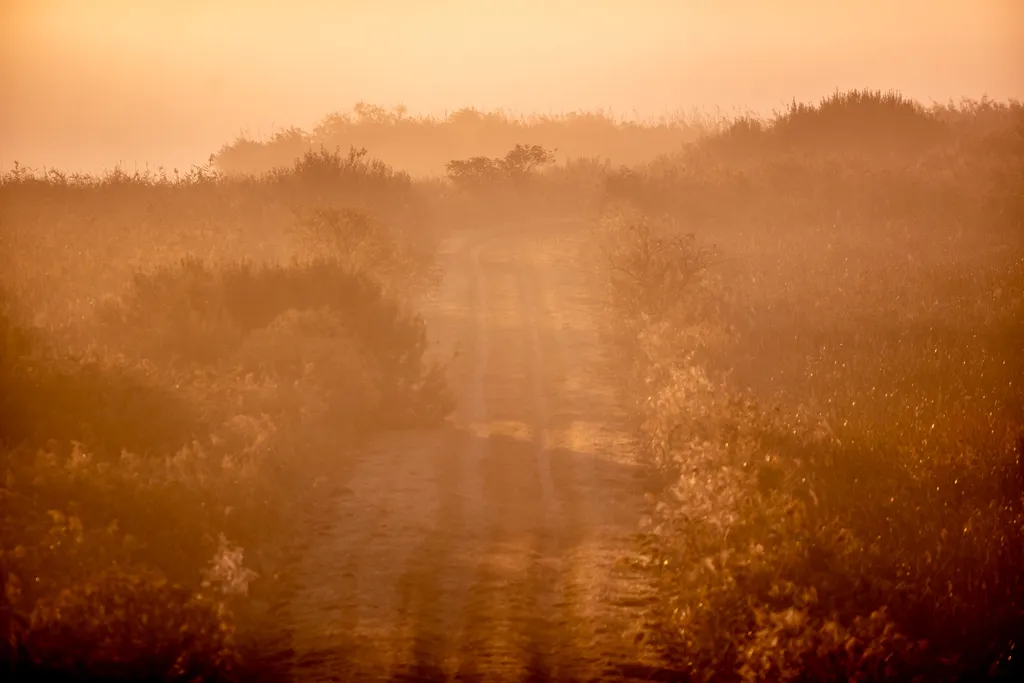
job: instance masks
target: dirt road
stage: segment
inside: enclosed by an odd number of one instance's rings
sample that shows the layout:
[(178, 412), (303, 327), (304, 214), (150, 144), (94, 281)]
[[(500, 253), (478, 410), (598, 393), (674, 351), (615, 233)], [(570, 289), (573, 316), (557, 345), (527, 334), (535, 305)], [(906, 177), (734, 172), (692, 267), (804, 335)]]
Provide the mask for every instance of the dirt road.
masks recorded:
[(297, 574), (301, 590), (290, 607), (299, 680), (391, 680), (570, 681), (648, 679), (656, 666), (654, 656), (634, 641), (652, 591), (629, 561), (636, 551), (632, 535), (642, 510), (641, 478), (633, 465), (598, 338), (597, 313), (599, 298), (579, 257), (587, 238), (562, 226), (456, 234), (443, 248), (444, 283), (423, 309), (440, 354), (459, 353), (450, 371), (459, 404), (451, 426), (382, 438), (345, 473), (337, 510)]

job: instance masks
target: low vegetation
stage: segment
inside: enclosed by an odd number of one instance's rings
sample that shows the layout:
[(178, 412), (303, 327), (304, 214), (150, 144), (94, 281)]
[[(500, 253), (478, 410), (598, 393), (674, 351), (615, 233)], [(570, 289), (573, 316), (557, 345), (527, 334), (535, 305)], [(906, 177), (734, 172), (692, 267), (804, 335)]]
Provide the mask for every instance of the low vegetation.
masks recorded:
[[(971, 138), (969, 116), (951, 123), (895, 96), (857, 92), (793, 109), (774, 122), (744, 123), (670, 161), (612, 179), (612, 190), (625, 208), (607, 215), (602, 231), (614, 342), (644, 455), (658, 484), (648, 522), (650, 564), (658, 575), (664, 600), (652, 618), (656, 638), (688, 679), (717, 681), (806, 680), (1016, 680), (1021, 671), (1018, 644), (1024, 632), (1024, 407), (1020, 350), (1024, 332), (1024, 214), (1016, 208), (1009, 170), (1024, 158), (997, 151), (1019, 144), (1021, 109), (981, 109), (977, 122), (999, 115), (1007, 125)], [(888, 134), (909, 143), (897, 151), (884, 142)]]
[[(22, 249), (6, 277), (0, 332), (2, 520), (0, 627), (6, 663), (15, 677), (123, 680), (279, 679), (285, 671), (267, 660), (266, 638), (279, 637), (272, 617), (309, 517), (333, 495), (329, 475), (343, 467), (362, 438), (379, 430), (438, 424), (453, 408), (442, 367), (429, 360), (425, 324), (410, 308), (413, 292), (434, 282), (429, 238), (413, 239), (363, 208), (329, 202), (310, 178), (310, 165), (320, 162), (314, 181), (342, 172), (371, 188), (402, 181), (360, 158), (325, 154), (298, 165), (295, 178), (279, 173), (257, 184), (194, 176), (185, 180), (6, 177), (0, 191), (13, 199), (3, 240)], [(235, 224), (216, 222), (227, 205), (251, 207), (256, 245), (231, 255)], [(262, 210), (296, 209), (278, 232), (260, 220)], [(82, 233), (97, 208), (110, 220), (105, 232)], [(209, 213), (197, 221), (192, 201), (206, 200)], [(151, 201), (171, 207), (150, 220)], [(53, 200), (63, 205), (64, 221), (54, 220)]]
[(927, 108), (893, 93), (853, 92), (787, 108), (773, 119), (632, 124), (593, 114), (523, 120), (465, 110), (438, 121), (365, 105), (327, 118), (311, 133), (289, 128), (265, 143), (239, 139), (190, 172), (75, 177), (17, 169), (0, 178), (0, 532), (0, 647), (13, 675), (116, 680), (279, 679), (288, 664), (268, 657), (288, 650), (275, 620), (313, 515), (337, 492), (322, 483), (350, 462), (362, 439), (378, 431), (438, 424), (454, 406), (415, 302), (439, 280), (434, 255), (445, 231), (538, 217), (598, 218), (608, 302), (608, 339), (652, 483), (644, 543), (663, 599), (647, 619), (650, 634), (687, 681), (1018, 680), (1024, 621), (1024, 355), (1024, 111), (1018, 103), (968, 102)]
[(222, 147), (210, 158), (217, 169), (229, 174), (261, 174), (277, 168), (288, 168), (305, 153), (323, 148), (331, 149), (366, 148), (388, 163), (420, 177), (442, 177), (451, 159), (500, 158), (518, 145), (528, 143), (559, 152), (560, 160), (601, 157), (619, 164), (639, 163), (693, 141), (715, 121), (709, 117), (677, 115), (659, 121), (637, 122), (624, 120), (602, 112), (575, 112), (558, 115), (517, 116), (502, 112), (484, 112), (471, 108), (457, 110), (444, 117), (414, 116), (401, 107), (388, 108), (368, 103), (358, 103), (348, 112), (335, 112), (326, 116), (309, 131), (293, 127), (282, 130), (263, 140), (255, 140), (244, 136)]

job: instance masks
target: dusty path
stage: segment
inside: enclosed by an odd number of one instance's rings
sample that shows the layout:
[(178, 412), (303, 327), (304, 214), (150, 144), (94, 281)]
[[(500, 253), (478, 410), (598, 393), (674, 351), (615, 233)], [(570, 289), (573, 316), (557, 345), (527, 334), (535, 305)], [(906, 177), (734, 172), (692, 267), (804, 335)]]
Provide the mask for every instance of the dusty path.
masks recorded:
[(442, 255), (447, 279), (425, 310), (431, 336), (444, 354), (459, 349), (450, 374), (460, 403), (451, 427), (382, 438), (334, 484), (344, 487), (332, 525), (325, 529), (298, 573), (299, 592), (290, 607), (299, 680), (394, 680), (567, 681), (647, 679), (656, 666), (652, 655), (634, 642), (651, 591), (628, 561), (642, 504), (641, 482), (630, 458), (597, 337), (597, 297), (577, 256), (586, 239), (561, 226), (458, 234), (447, 243)]

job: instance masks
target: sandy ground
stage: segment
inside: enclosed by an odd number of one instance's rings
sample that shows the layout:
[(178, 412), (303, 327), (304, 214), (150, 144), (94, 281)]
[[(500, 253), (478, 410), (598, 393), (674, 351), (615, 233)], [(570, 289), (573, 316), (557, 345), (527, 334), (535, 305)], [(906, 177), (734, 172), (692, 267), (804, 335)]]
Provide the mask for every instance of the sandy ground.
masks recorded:
[(335, 510), (297, 573), (298, 592), (288, 608), (299, 680), (550, 681), (654, 679), (658, 661), (638, 636), (644, 610), (654, 593), (637, 568), (633, 536), (643, 505), (642, 480), (632, 458), (598, 336), (599, 296), (586, 269), (587, 234), (556, 225), (457, 234), (441, 250), (446, 280), (422, 307), (433, 341), (442, 357), (458, 352), (450, 374), (460, 404), (450, 424), (442, 428), (394, 434), (378, 440), (330, 484), (341, 489)]

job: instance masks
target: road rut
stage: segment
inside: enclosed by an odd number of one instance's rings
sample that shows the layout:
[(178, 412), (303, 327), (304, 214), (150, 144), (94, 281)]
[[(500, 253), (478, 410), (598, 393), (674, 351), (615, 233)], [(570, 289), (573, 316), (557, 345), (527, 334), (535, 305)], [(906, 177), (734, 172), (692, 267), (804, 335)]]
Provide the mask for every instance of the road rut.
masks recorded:
[(446, 275), (441, 287), (422, 308), (441, 355), (459, 352), (449, 371), (459, 404), (450, 426), (396, 434), (376, 440), (333, 484), (342, 492), (331, 518), (297, 570), (298, 592), (288, 608), (298, 680), (519, 681), (573, 681), (646, 679), (659, 669), (657, 659), (636, 636), (654, 592), (636, 565), (635, 525), (643, 512), (642, 482), (623, 428), (598, 335), (599, 296), (586, 268), (586, 238), (562, 226), (458, 233), (447, 241), (441, 255)]

